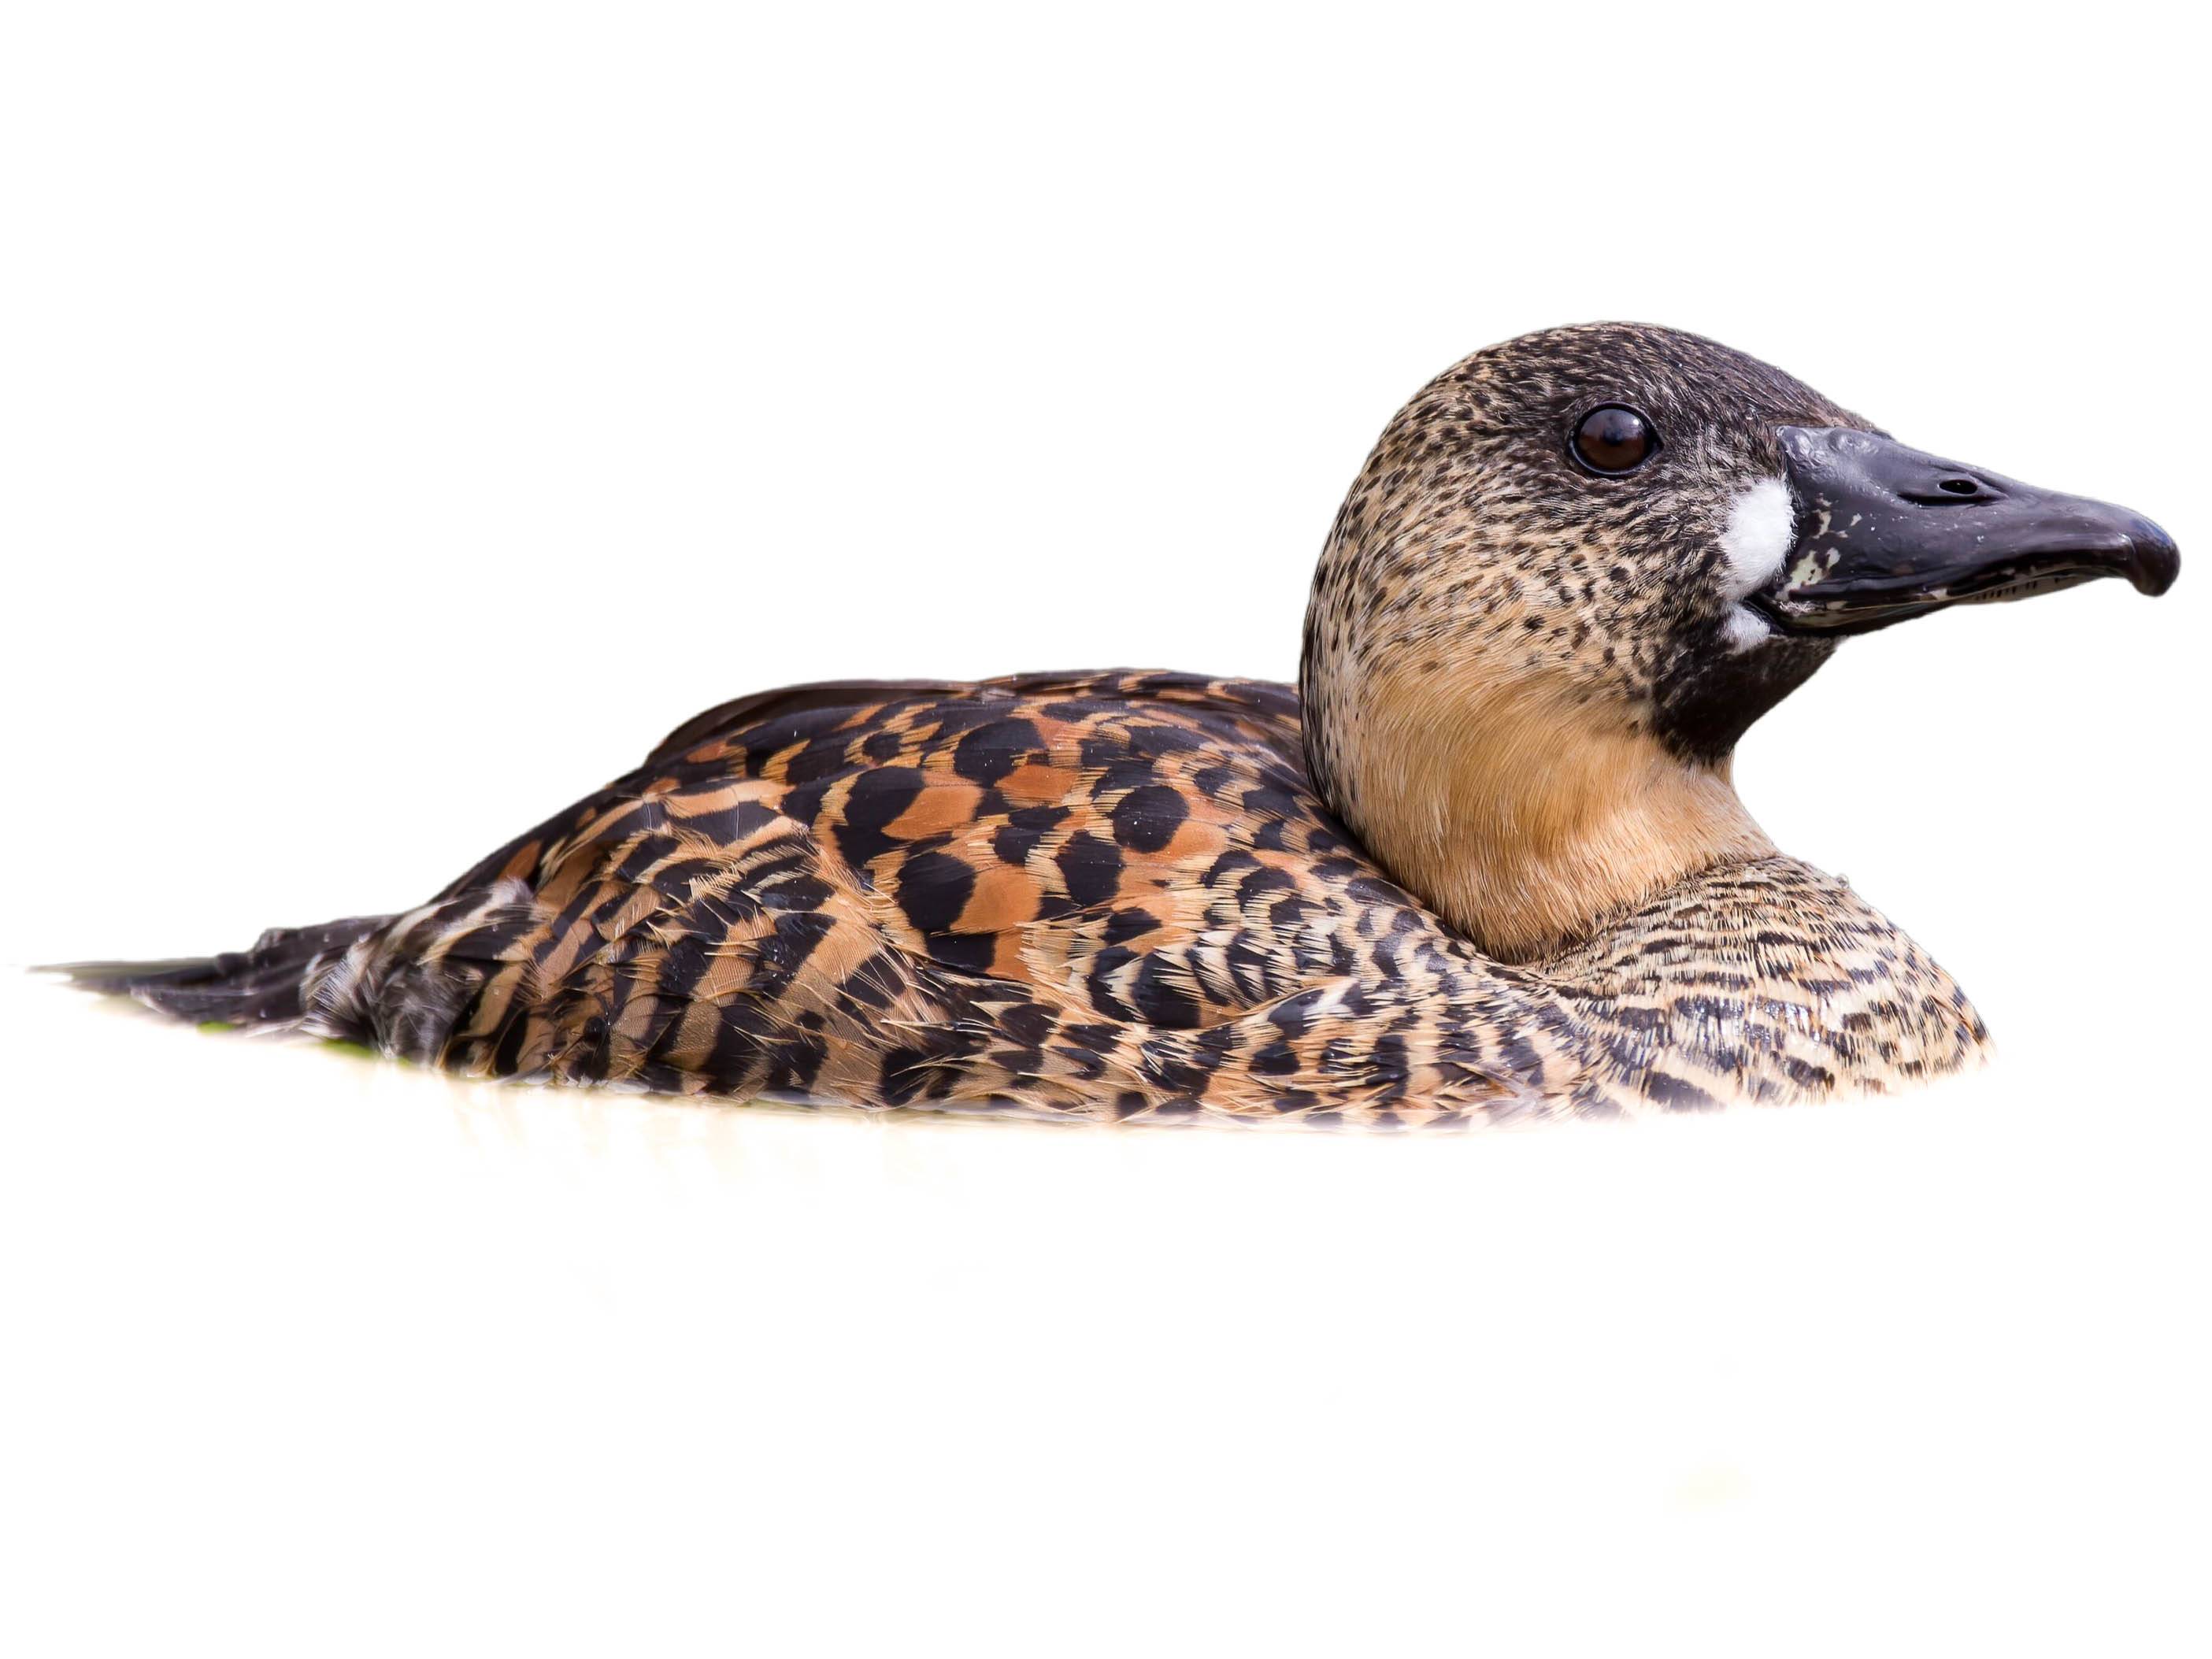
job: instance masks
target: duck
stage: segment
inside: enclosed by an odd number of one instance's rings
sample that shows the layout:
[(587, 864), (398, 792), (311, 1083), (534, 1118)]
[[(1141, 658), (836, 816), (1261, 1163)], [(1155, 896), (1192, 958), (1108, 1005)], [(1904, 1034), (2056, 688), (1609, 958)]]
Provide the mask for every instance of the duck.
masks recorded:
[(325, 1036), (458, 1074), (727, 1098), (1097, 1119), (1414, 1126), (1654, 1114), (1892, 1092), (1980, 1064), (1988, 1029), (1951, 975), (1844, 882), (1778, 851), (1737, 796), (1731, 761), (1740, 738), (1855, 635), (1956, 605), (2014, 600), (2115, 575), (2155, 596), (2179, 574), (2175, 543), (2147, 518), (1912, 449), (1779, 370), (1700, 336), (1610, 322), (1550, 329), (1476, 351), (1427, 383), (1388, 424), (1341, 503), (1315, 569), (1297, 684), (1150, 671), (1024, 673), (991, 680), (822, 682), (738, 697), (679, 726), (629, 772), (496, 849), (414, 910), (265, 932), (250, 950), (177, 962), (72, 964), (73, 981), (190, 1020)]

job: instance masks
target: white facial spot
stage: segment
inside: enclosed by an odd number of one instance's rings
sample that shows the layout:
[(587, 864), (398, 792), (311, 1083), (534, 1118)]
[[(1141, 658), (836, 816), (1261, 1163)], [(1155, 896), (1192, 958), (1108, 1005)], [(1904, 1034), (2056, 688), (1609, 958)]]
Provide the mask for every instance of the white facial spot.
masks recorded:
[(1793, 543), (1794, 510), (1788, 488), (1781, 478), (1770, 477), (1758, 482), (1735, 497), (1720, 543), (1727, 562), (1723, 579), (1727, 598), (1739, 600), (1766, 584), (1780, 569)]
[(1772, 629), (1765, 619), (1742, 604), (1732, 605), (1723, 627), (1723, 639), (1731, 653), (1741, 653), (1757, 646), (1771, 635)]

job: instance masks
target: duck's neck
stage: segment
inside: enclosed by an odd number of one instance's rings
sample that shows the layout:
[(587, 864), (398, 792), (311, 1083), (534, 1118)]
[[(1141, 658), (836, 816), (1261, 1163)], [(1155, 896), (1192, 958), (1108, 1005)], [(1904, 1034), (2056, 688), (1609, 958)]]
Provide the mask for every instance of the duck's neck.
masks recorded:
[(1358, 698), (1307, 712), (1328, 725), (1309, 746), (1323, 793), (1395, 878), (1494, 957), (1529, 962), (1589, 939), (1613, 921), (1688, 877), (1715, 866), (1770, 855), (1775, 850), (1735, 793), (1727, 759), (1710, 763), (1680, 759), (1648, 732), (1532, 684), (1480, 689), (1393, 682), (1387, 677), (1362, 686)]

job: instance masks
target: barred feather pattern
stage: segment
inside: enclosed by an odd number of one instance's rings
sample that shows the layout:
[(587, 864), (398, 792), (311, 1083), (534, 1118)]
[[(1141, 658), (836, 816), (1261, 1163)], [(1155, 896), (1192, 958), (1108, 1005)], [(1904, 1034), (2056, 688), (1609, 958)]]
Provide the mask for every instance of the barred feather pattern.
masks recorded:
[(1708, 871), (1553, 958), (1512, 965), (1491, 959), (1387, 877), (1321, 804), (1306, 775), (1297, 692), (1278, 684), (1121, 671), (955, 683), (865, 683), (799, 687), (726, 703), (679, 728), (636, 769), (500, 849), (420, 909), (373, 925), (341, 955), (318, 956), (303, 987), (307, 1028), (463, 1073), (731, 1097), (1122, 1118), (1422, 1123), (1670, 1110), (1886, 1089), (1972, 1062), (1986, 1033), (1949, 976), (1841, 883), (1780, 856)]

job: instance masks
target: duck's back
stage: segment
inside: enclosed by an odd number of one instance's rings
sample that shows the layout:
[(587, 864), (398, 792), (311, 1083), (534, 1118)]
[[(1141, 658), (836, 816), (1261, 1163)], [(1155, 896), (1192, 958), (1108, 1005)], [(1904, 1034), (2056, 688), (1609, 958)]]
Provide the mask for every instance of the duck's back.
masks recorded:
[[(310, 980), (307, 1011), (316, 1026), (470, 1073), (625, 1083), (660, 1090), (896, 1103), (1008, 1103), (1076, 1111), (1394, 1111), (1413, 1098), (1425, 1119), (1542, 1093), (1547, 1060), (1540, 1012), (1516, 1006), (1515, 975), (1490, 973), (1352, 845), (1307, 785), (1295, 691), (1276, 684), (1126, 673), (1023, 677), (975, 684), (867, 683), (798, 687), (727, 703), (680, 727), (636, 770), (491, 855), (423, 908), (382, 925)], [(1497, 1042), (1454, 1027), (1487, 1011)]]

